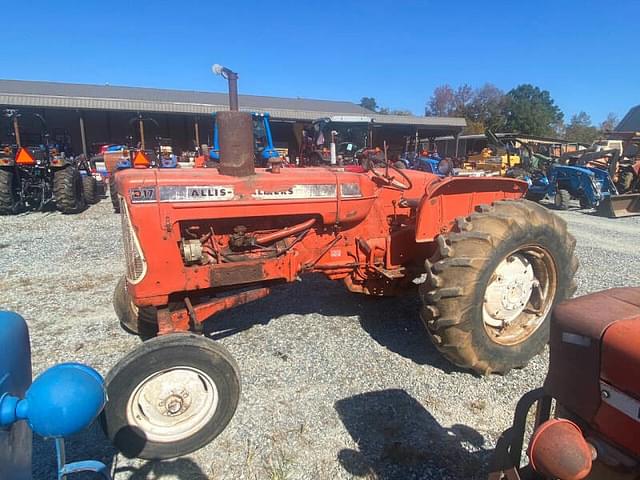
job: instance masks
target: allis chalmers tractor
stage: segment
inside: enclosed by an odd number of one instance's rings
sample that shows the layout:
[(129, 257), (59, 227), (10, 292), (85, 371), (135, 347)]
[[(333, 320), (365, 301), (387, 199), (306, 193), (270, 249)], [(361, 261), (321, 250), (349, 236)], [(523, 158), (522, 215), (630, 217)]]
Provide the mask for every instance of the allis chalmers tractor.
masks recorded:
[[(146, 337), (158, 335), (125, 357), (106, 378), (110, 401), (102, 418), (106, 433), (125, 454), (148, 458), (165, 458), (193, 451), (217, 436), (231, 419), (238, 401), (240, 385), (238, 368), (230, 354), (217, 343), (200, 335), (204, 322), (220, 311), (265, 297), (277, 284), (296, 281), (305, 273), (320, 272), (357, 293), (378, 296), (394, 296), (418, 291), (423, 303), (421, 317), (434, 344), (451, 362), (484, 375), (522, 367), (548, 343), (548, 314), (555, 303), (574, 294), (577, 263), (574, 253), (575, 241), (563, 221), (539, 205), (521, 199), (527, 183), (511, 178), (444, 178), (424, 172), (394, 169), (391, 165), (362, 174), (338, 168), (255, 168), (251, 114), (234, 111), (218, 113), (220, 144), (220, 169), (132, 169), (119, 172), (117, 178), (126, 262), (126, 277), (116, 287), (113, 304), (124, 328)], [(417, 289), (415, 282), (427, 278)]]
[[(0, 214), (14, 214), (26, 209), (41, 210), (54, 203), (57, 209), (63, 213), (78, 213), (86, 207), (85, 190), (95, 187), (95, 179), (89, 175), (83, 179), (77, 163), (57, 145), (50, 145), (46, 133), (41, 136), (39, 144), (32, 147), (22, 146), (19, 125), (19, 112), (7, 109), (6, 114), (12, 122), (16, 145), (3, 145), (0, 151)], [(44, 128), (44, 119), (36, 115), (41, 121)]]
[[(498, 442), (489, 480), (551, 479), (570, 480), (593, 479), (619, 480), (640, 478), (640, 378), (637, 373), (640, 365), (640, 288), (617, 288), (577, 298), (563, 303), (554, 310), (551, 328), (549, 371), (543, 387), (525, 394), (517, 405), (513, 426), (502, 435)], [(529, 462), (521, 468), (521, 454), (527, 427), (527, 415), (535, 404), (535, 427), (527, 451)]]

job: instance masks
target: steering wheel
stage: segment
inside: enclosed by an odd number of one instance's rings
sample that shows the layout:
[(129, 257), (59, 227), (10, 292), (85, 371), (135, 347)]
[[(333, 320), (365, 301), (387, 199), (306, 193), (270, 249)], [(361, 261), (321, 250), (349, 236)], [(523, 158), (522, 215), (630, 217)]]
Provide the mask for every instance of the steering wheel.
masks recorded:
[[(399, 174), (405, 181), (404, 183), (398, 180), (393, 176), (387, 176), (383, 174), (377, 172), (375, 166), (372, 164), (369, 170), (375, 177), (381, 180), (386, 184), (391, 187), (395, 188), (402, 191), (406, 190), (410, 190), (413, 186), (411, 179), (402, 171), (404, 170), (399, 168), (392, 164), (388, 165), (389, 170), (393, 170)], [(386, 169), (386, 165), (385, 167), (380, 167)]]

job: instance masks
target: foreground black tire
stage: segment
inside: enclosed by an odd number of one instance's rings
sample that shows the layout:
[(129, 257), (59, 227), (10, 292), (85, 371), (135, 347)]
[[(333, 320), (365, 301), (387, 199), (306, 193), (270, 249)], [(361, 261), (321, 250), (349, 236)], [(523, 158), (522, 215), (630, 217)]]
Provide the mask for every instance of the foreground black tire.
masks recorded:
[(99, 199), (98, 192), (98, 187), (96, 179), (90, 175), (86, 175), (82, 177), (83, 192), (86, 203), (90, 205), (98, 203)]
[(115, 213), (120, 213), (120, 206), (118, 198), (117, 189), (115, 178), (116, 173), (115, 171), (110, 173), (109, 178), (109, 192), (113, 208)]
[(54, 200), (57, 208), (61, 213), (68, 214), (78, 213), (86, 208), (86, 203), (84, 198), (82, 177), (78, 169), (72, 166), (68, 166), (63, 168), (59, 169), (54, 172), (53, 185)]
[(566, 190), (562, 189), (558, 189), (554, 198), (554, 205), (556, 209), (561, 210), (568, 210), (570, 206), (571, 194)]
[(138, 307), (133, 303), (130, 295), (126, 290), (126, 284), (125, 277), (121, 277), (116, 286), (113, 296), (113, 303), (114, 309), (122, 327), (128, 332), (146, 338), (152, 337), (156, 335), (158, 331), (157, 320), (157, 310), (152, 307)]
[(492, 205), (479, 208), (477, 212), (465, 218), (458, 218), (453, 232), (438, 237), (439, 250), (435, 257), (426, 263), (427, 279), (420, 289), (423, 305), (421, 316), (434, 344), (443, 355), (454, 364), (481, 374), (497, 373), (506, 374), (511, 368), (523, 368), (532, 357), (540, 353), (548, 341), (550, 312), (555, 304), (572, 296), (576, 288), (574, 276), (578, 267), (578, 261), (574, 254), (575, 240), (568, 232), (564, 221), (540, 205), (525, 200), (496, 202)]
[(546, 195), (544, 194), (529, 192), (527, 192), (525, 196), (527, 200), (529, 200), (535, 202), (539, 202), (544, 199)]
[(8, 215), (16, 212), (17, 202), (15, 188), (15, 172), (11, 169), (2, 168), (0, 171), (0, 215)]
[(240, 375), (236, 362), (227, 350), (212, 340), (193, 334), (184, 333), (161, 336), (144, 343), (124, 357), (107, 375), (105, 381), (109, 400), (101, 416), (101, 423), (106, 435), (125, 456), (147, 459), (163, 459), (176, 457), (190, 453), (208, 444), (222, 432), (234, 415), (240, 397)]

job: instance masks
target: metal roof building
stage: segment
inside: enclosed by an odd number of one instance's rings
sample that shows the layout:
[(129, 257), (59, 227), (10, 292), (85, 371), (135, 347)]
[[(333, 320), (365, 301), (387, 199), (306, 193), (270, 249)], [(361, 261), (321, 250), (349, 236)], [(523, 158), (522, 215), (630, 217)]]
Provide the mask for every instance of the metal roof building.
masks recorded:
[[(79, 130), (78, 121), (80, 113), (86, 123), (88, 143), (109, 142), (122, 142), (130, 132), (129, 121), (132, 116), (144, 112), (154, 117), (160, 124), (157, 134), (175, 139), (185, 147), (193, 142), (194, 126), (204, 141), (210, 140), (211, 127), (207, 119), (211, 113), (228, 109), (228, 97), (226, 93), (188, 91), (135, 87), (12, 80), (0, 80), (0, 107), (38, 112), (46, 118), (49, 127), (64, 129), (70, 131), (75, 147), (79, 141), (74, 133)], [(242, 111), (269, 112), (274, 124), (273, 139), (282, 144), (291, 144), (294, 135), (290, 124), (304, 124), (323, 117), (359, 115), (370, 117), (374, 123), (395, 133), (419, 130), (422, 136), (432, 137), (460, 133), (467, 123), (462, 118), (402, 116), (377, 114), (351, 102), (247, 95), (240, 95), (239, 100)]]
[(629, 111), (614, 129), (615, 132), (640, 132), (640, 105), (632, 107)]

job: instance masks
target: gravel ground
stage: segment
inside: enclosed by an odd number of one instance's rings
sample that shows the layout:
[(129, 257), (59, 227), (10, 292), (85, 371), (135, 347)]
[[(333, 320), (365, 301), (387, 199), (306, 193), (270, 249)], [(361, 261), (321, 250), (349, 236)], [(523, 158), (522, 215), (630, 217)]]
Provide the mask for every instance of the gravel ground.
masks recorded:
[[(67, 451), (71, 459), (97, 457), (109, 464), (117, 479), (331, 479), (335, 478), (404, 479), (433, 479), (486, 478), (484, 470), (498, 434), (509, 426), (515, 404), (523, 393), (541, 384), (547, 368), (547, 353), (534, 359), (527, 368), (504, 376), (477, 377), (450, 366), (431, 346), (417, 316), (416, 298), (378, 299), (349, 294), (339, 283), (312, 276), (301, 282), (279, 288), (271, 297), (220, 315), (211, 332), (237, 359), (244, 379), (240, 406), (228, 428), (213, 443), (190, 456), (171, 461), (153, 462), (125, 459), (112, 449), (97, 427), (71, 440)], [(30, 325), (35, 374), (61, 361), (84, 361), (104, 373), (140, 342), (120, 329), (111, 307), (111, 295), (116, 282), (124, 270), (118, 216), (111, 213), (109, 201), (104, 201), (79, 215), (64, 216), (57, 213), (42, 213), (0, 218), (0, 308), (15, 310), (24, 315)], [(577, 240), (579, 295), (613, 286), (640, 285), (640, 217), (612, 220), (577, 211), (562, 212)], [(54, 478), (54, 452), (52, 442), (34, 440), (34, 479)]]

